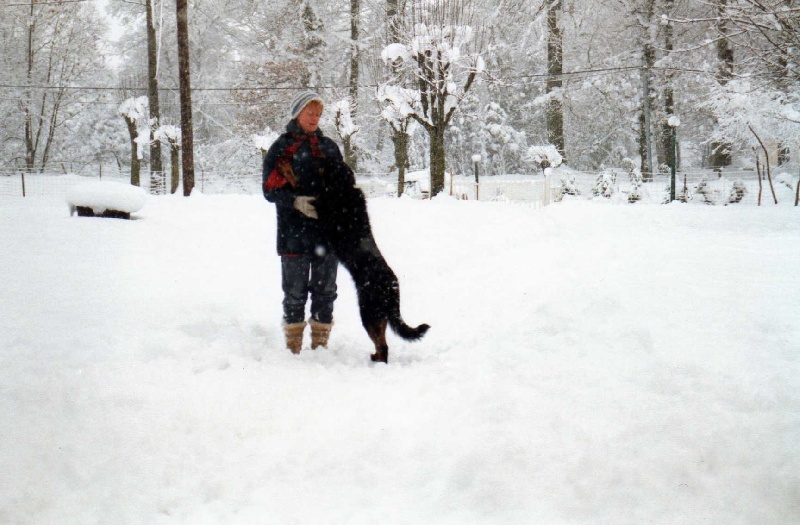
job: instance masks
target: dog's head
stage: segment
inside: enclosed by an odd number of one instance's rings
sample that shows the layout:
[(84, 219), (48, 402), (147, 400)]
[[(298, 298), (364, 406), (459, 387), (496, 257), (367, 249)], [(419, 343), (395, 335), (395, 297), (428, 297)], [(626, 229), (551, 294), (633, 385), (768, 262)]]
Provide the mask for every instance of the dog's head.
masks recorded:
[(356, 183), (354, 173), (347, 163), (342, 159), (326, 159), (323, 171), (323, 184), (326, 191), (341, 191), (355, 187)]

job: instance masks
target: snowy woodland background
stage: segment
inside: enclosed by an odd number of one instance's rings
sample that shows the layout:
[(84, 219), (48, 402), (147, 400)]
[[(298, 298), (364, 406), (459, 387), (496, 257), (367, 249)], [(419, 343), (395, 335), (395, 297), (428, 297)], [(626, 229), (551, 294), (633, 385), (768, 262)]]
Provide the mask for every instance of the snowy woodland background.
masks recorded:
[[(628, 163), (646, 180), (668, 172), (672, 161), (670, 116), (677, 127), (678, 170), (688, 171), (723, 165), (766, 170), (765, 151), (772, 166), (796, 174), (800, 119), (797, 58), (800, 51), (800, 4), (793, 0), (637, 0), (633, 1), (431, 0), (275, 0), (193, 0), (188, 6), (195, 169), (210, 178), (259, 178), (261, 149), (285, 126), (288, 102), (297, 88), (313, 87), (329, 101), (322, 128), (339, 142), (356, 172), (397, 180), (407, 170), (430, 169), (433, 194), (443, 190), (445, 172), (471, 176), (478, 159), (481, 175), (540, 173), (541, 160), (592, 173)], [(180, 148), (176, 6), (172, 0), (3, 0), (0, 21), (0, 172), (94, 173), (116, 169), (127, 174), (140, 162), (142, 173), (168, 171)], [(175, 179), (152, 191), (175, 190)], [(542, 158), (541, 150), (558, 152)]]
[[(568, 1), (424, 0), (169, 0), (0, 0), (0, 499), (0, 524), (514, 524), (800, 524), (800, 300), (798, 192), (800, 1), (572, 0)], [(317, 88), (328, 101), (321, 128), (341, 145), (363, 188), (388, 188), (368, 201), (371, 229), (402, 285), (404, 319), (432, 325), (424, 340), (411, 344), (389, 334), (390, 364), (371, 363), (372, 346), (360, 323), (355, 287), (342, 270), (330, 348), (293, 355), (284, 347), (275, 209), (260, 194), (262, 152), (286, 124), (288, 103), (297, 88)], [(66, 204), (87, 183), (122, 187), (142, 198), (129, 220), (74, 217)], [(182, 2), (188, 14), (193, 127), (181, 129), (176, 11)], [(664, 205), (674, 132), (677, 137), (678, 194), (691, 202)], [(188, 199), (182, 165), (192, 152), (196, 190)], [(415, 199), (408, 182), (427, 180), (432, 199)]]

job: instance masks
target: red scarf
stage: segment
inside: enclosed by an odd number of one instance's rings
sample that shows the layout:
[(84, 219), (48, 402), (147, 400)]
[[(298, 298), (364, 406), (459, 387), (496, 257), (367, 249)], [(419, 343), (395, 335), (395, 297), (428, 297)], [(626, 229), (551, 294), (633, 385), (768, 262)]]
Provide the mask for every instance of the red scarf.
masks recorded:
[(311, 148), (312, 156), (317, 159), (324, 159), (325, 157), (320, 146), (318, 134), (314, 133), (309, 134), (293, 132), (291, 135), (293, 141), (288, 144), (277, 160), (275, 169), (271, 172), (264, 186), (267, 191), (271, 191), (282, 187), (288, 183), (294, 188), (298, 184), (291, 165), (292, 159), (304, 142), (307, 142)]

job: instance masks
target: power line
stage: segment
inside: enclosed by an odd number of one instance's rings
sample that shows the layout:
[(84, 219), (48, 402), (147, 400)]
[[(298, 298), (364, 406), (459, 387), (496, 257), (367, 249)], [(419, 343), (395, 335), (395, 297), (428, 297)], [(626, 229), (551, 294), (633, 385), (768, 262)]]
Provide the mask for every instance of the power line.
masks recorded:
[[(623, 66), (600, 68), (568, 72), (555, 75), (551, 75), (547, 73), (541, 73), (511, 76), (497, 79), (504, 80), (526, 78), (544, 78), (567, 79), (578, 76), (587, 76), (613, 73), (631, 71), (639, 71), (645, 68), (641, 65), (633, 65), (629, 66)], [(649, 69), (656, 71), (671, 71), (691, 73), (708, 73), (708, 70), (689, 68), (680, 68), (671, 66), (667, 67), (661, 66), (654, 66)]]
[[(642, 70), (644, 66), (636, 65), (592, 69), (567, 72), (559, 75), (549, 75), (545, 73), (536, 73), (494, 78), (490, 80), (511, 80), (529, 78), (553, 78), (568, 79), (574, 77), (589, 76)], [(11, 89), (77, 90), (94, 91), (139, 91), (146, 92), (147, 88), (143, 86), (139, 87), (89, 86), (30, 85), (0, 83), (0, 88)], [(192, 91), (221, 92), (270, 91), (282, 91), (303, 89), (307, 86), (231, 86), (227, 87), (192, 87)], [(655, 71), (670, 71), (690, 73), (708, 73), (708, 71), (701, 69), (670, 67), (651, 67)], [(330, 85), (321, 87), (318, 89), (345, 89), (350, 85)], [(366, 88), (375, 88), (376, 84), (360, 85)], [(162, 87), (159, 90), (174, 91), (174, 88)]]
[(96, 0), (62, 0), (60, 1), (35, 1), (27, 3), (13, 3), (5, 4), (0, 7), (28, 7), (44, 5), (59, 5), (67, 3), (79, 3), (92, 2)]
[[(10, 84), (0, 83), (0, 88), (32, 89), (63, 90), (110, 91), (147, 91), (147, 86), (121, 86), (117, 87), (111, 86), (83, 86), (77, 85), (73, 86), (51, 85), (32, 85)], [(192, 87), (192, 91), (249, 91), (272, 90), (293, 90), (304, 89), (304, 86), (248, 86), (243, 87)], [(319, 89), (329, 89), (344, 88), (348, 86), (324, 86)], [(160, 87), (159, 90), (174, 91), (176, 88)]]
[[(197, 105), (202, 105), (203, 107), (216, 106), (236, 106), (249, 107), (259, 105), (255, 102), (235, 102), (231, 101), (227, 102), (210, 102), (205, 100), (197, 101)], [(120, 101), (98, 100), (76, 100), (69, 102), (78, 105), (97, 105), (118, 106), (122, 103)], [(0, 101), (9, 102), (29, 102), (34, 99), (18, 97), (16, 98), (0, 97)], [(164, 102), (160, 103), (160, 107), (179, 107), (179, 102), (175, 102), (169, 103)]]

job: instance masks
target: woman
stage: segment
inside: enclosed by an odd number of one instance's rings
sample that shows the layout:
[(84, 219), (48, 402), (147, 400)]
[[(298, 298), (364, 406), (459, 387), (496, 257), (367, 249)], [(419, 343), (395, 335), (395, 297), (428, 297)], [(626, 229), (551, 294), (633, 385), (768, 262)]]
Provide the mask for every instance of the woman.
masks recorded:
[(283, 300), (283, 325), (287, 348), (294, 354), (300, 353), (305, 325), (305, 308), (309, 293), (311, 297), (310, 318), (312, 349), (327, 346), (333, 320), (333, 305), (337, 295), (336, 279), (338, 262), (322, 237), (318, 224), (314, 201), (320, 190), (322, 170), (326, 159), (342, 160), (342, 155), (337, 145), (323, 134), (318, 126), (324, 107), (323, 99), (312, 90), (296, 94), (291, 103), (290, 119), (285, 132), (270, 147), (263, 164), (263, 190), (265, 198), (276, 205), (277, 221), (277, 251), (281, 257)]

